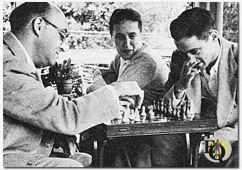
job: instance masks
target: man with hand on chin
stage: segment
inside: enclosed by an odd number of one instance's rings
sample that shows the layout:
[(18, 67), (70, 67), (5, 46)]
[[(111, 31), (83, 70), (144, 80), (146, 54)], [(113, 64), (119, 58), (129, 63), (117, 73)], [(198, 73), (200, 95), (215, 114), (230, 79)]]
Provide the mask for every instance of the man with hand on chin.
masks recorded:
[[(230, 42), (219, 36), (217, 31), (214, 28), (214, 22), (208, 10), (200, 8), (195, 8), (185, 11), (176, 19), (172, 21), (170, 28), (171, 34), (178, 49), (172, 55), (169, 78), (166, 84), (166, 88), (170, 90), (164, 96), (173, 100), (173, 105), (177, 106), (187, 97), (191, 102), (191, 110), (195, 115), (194, 119), (199, 119), (200, 117), (213, 118), (217, 118), (218, 129), (214, 133), (215, 137), (221, 137), (227, 139), (232, 145), (232, 155), (225, 163), (214, 165), (216, 166), (237, 167), (238, 165), (238, 139), (238, 44)], [(200, 166), (215, 166), (209, 161)]]

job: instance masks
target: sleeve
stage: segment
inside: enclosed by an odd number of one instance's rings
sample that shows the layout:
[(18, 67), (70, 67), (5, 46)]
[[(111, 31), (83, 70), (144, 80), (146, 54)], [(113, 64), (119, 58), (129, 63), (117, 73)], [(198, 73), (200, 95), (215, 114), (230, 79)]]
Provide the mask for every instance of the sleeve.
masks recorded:
[[(183, 65), (184, 62), (187, 56), (186, 55), (186, 54), (178, 50), (177, 50), (172, 53), (172, 55), (170, 65), (170, 71), (169, 75), (168, 80), (165, 85), (166, 93), (164, 96), (165, 99), (172, 99), (173, 107), (177, 107), (178, 106), (188, 97), (186, 93), (185, 92), (181, 99), (176, 99), (174, 92), (174, 84), (178, 81), (180, 77), (180, 73), (182, 69)], [(193, 112), (192, 109), (191, 112)]]
[(73, 100), (74, 101), (69, 101), (65, 98), (59, 95), (51, 88), (44, 88), (41, 83), (37, 81), (31, 76), (21, 73), (17, 73), (10, 71), (4, 74), (3, 85), (3, 111), (4, 115), (11, 117), (15, 119), (49, 131), (71, 135), (79, 133), (93, 126), (112, 120), (118, 111), (118, 98), (115, 94), (114, 87), (108, 85), (101, 88), (92, 93)]
[(136, 81), (142, 90), (148, 83), (150, 83), (154, 77), (156, 69), (156, 64), (154, 61), (148, 54), (144, 53), (143, 53), (141, 57), (140, 57), (134, 61), (130, 61), (132, 62), (127, 66), (119, 77), (117, 81)]
[(107, 85), (104, 79), (103, 79), (101, 71), (98, 69), (97, 68), (94, 72), (93, 79), (93, 83), (89, 86), (87, 87), (86, 92), (87, 94), (96, 90), (106, 85)]
[(239, 137), (239, 129), (238, 122), (237, 122), (231, 127), (224, 127), (215, 131), (214, 134), (215, 137), (225, 137), (231, 144), (237, 141), (238, 141)]
[[(180, 73), (182, 69), (183, 61), (184, 54), (181, 52), (177, 50), (172, 53), (172, 55), (170, 65), (170, 70), (169, 74), (168, 79), (165, 85), (166, 93), (164, 96), (164, 98), (167, 98), (174, 99), (174, 84), (178, 81), (180, 77)], [(181, 101), (177, 101), (178, 104)]]
[(184, 62), (186, 58), (186, 54), (178, 50), (177, 50), (172, 53), (172, 55), (170, 65), (170, 71), (169, 75), (168, 80), (165, 85), (166, 91), (167, 91), (178, 81), (180, 77), (180, 73), (182, 69), (183, 65)]
[(118, 60), (118, 56), (116, 56), (114, 60), (111, 63), (108, 69), (106, 70), (98, 70), (100, 69), (95, 70), (93, 78), (93, 83), (89, 86), (88, 87), (86, 91), (88, 93), (92, 92), (106, 85), (116, 81), (118, 76), (117, 70), (115, 68), (115, 64)]
[(102, 74), (102, 76), (104, 80), (107, 84), (110, 84), (116, 81), (117, 81), (118, 77), (118, 71), (119, 67), (118, 64), (120, 59), (121, 58), (117, 55), (113, 61), (111, 63), (108, 70), (101, 70)]

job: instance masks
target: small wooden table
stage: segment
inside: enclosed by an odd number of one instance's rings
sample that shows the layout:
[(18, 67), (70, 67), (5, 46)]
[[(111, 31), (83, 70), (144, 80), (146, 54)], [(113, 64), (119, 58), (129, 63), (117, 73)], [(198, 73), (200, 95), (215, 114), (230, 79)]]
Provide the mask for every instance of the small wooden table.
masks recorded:
[[(155, 121), (151, 122), (146, 121), (145, 123), (124, 124), (112, 125), (102, 125), (98, 127), (100, 128), (95, 127), (88, 130), (83, 133), (82, 134), (81, 140), (90, 139), (90, 137), (93, 141), (94, 153), (94, 162), (95, 166), (99, 167), (103, 167), (103, 158), (105, 145), (106, 145), (108, 140), (113, 140), (111, 139), (126, 137), (143, 136), (147, 136), (169, 134), (186, 134), (188, 154), (189, 161), (186, 165), (193, 166), (197, 166), (197, 162), (200, 141), (203, 140), (200, 138), (201, 134), (212, 134), (217, 128), (217, 119), (200, 119), (202, 120), (184, 121), (158, 122)], [(193, 141), (192, 141), (194, 145), (191, 148), (190, 133), (197, 138)]]

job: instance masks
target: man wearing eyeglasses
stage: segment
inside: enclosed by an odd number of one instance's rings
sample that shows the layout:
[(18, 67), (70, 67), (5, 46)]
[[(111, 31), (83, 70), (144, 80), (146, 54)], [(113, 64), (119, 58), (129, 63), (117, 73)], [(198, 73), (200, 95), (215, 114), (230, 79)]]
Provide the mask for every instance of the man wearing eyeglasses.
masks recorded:
[(98, 90), (83, 97), (77, 98), (70, 101), (60, 96), (51, 88), (45, 88), (42, 83), (37, 68), (49, 66), (55, 63), (62, 44), (67, 34), (67, 22), (65, 17), (59, 8), (54, 5), (47, 2), (31, 2), (25, 3), (14, 9), (10, 16), (11, 31), (4, 34), (3, 39), (3, 137), (3, 159), (4, 167), (82, 167), (89, 166), (92, 160), (90, 155), (84, 153), (79, 155), (72, 155), (68, 158), (58, 158), (52, 157), (51, 153), (56, 136), (63, 135), (67, 136), (77, 134), (93, 126), (110, 121), (118, 116), (119, 108), (119, 97), (136, 95), (138, 107), (142, 101), (143, 92), (135, 82), (121, 83), (106, 86)]

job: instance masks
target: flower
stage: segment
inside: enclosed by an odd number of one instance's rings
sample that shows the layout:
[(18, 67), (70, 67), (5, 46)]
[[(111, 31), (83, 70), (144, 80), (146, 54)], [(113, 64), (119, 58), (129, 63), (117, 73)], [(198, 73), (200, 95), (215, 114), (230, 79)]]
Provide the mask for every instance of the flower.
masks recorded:
[(70, 58), (67, 60), (63, 60), (63, 63), (60, 64), (56, 62), (55, 65), (51, 66), (49, 69), (49, 81), (50, 81), (55, 84), (56, 83), (62, 82), (66, 80), (68, 80), (75, 79), (80, 77), (79, 72), (77, 69), (77, 67), (75, 65), (71, 64), (71, 60)]

